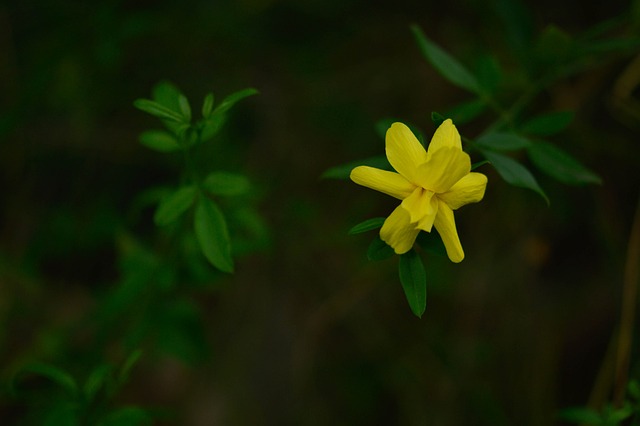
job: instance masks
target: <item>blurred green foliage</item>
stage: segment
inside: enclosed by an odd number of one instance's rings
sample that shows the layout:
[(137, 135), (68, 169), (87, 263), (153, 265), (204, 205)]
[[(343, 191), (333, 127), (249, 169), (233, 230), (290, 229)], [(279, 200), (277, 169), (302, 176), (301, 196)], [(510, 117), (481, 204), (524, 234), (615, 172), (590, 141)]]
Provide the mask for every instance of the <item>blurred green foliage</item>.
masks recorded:
[[(71, 424), (80, 417), (96, 424), (335, 424), (550, 425), (563, 421), (557, 414), (567, 407), (593, 405), (573, 412), (599, 419), (620, 416), (598, 376), (620, 310), (622, 274), (638, 191), (640, 109), (637, 102), (639, 2), (581, 3), (459, 0), (451, 3), (273, 0), (85, 3), (36, 0), (0, 4), (0, 206), (0, 356), (2, 360), (0, 410), (2, 424)], [(398, 280), (398, 267), (385, 248), (347, 231), (364, 218), (385, 216), (391, 201), (341, 182), (317, 179), (325, 170), (356, 157), (379, 168), (384, 117), (397, 117), (432, 135), (431, 111), (453, 118), (469, 141), (490, 182), (485, 201), (457, 219), (468, 255), (461, 268), (438, 256), (439, 241), (418, 241), (428, 254), (424, 264), (429, 306), (421, 321), (412, 316)], [(215, 208), (196, 202), (181, 145), (198, 151), (189, 160), (226, 220), (235, 274), (225, 274), (212, 266), (195, 231), (194, 216), (217, 216)], [(184, 99), (167, 106), (153, 89), (162, 78), (174, 82)], [(225, 110), (224, 95), (248, 85), (261, 92)], [(499, 183), (524, 177), (521, 167), (532, 172), (520, 185), (545, 192), (552, 205), (548, 207), (534, 194)], [(159, 120), (130, 106), (150, 93), (154, 104), (141, 104), (164, 120), (165, 129), (154, 129)], [(455, 58), (457, 72), (444, 78), (424, 55), (439, 63)], [(636, 344), (632, 346), (630, 377), (640, 376)], [(431, 43), (421, 51), (414, 28), (420, 28)], [(562, 184), (597, 183), (602, 185), (569, 187)], [(339, 177), (359, 161), (328, 177)], [(212, 119), (217, 107), (226, 119)], [(131, 366), (131, 354), (144, 354)]]

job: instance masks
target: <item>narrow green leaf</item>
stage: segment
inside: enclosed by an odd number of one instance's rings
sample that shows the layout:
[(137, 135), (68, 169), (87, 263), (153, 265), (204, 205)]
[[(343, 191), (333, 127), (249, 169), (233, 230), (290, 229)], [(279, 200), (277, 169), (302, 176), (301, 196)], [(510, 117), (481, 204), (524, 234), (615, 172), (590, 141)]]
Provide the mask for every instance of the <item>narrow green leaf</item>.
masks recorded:
[(407, 300), (412, 311), (417, 317), (421, 318), (426, 308), (426, 274), (421, 257), (413, 249), (408, 252), (400, 256), (399, 267), (399, 274), (401, 283)]
[(349, 235), (353, 235), (363, 233), (371, 230), (378, 229), (382, 226), (386, 218), (379, 217), (377, 218), (372, 218), (364, 221), (358, 224), (351, 228), (348, 232)]
[(48, 364), (40, 363), (33, 363), (26, 366), (19, 371), (14, 378), (12, 383), (14, 388), (18, 378), (23, 375), (32, 374), (38, 375), (48, 379), (56, 384), (66, 391), (67, 391), (70, 396), (76, 396), (78, 391), (78, 386), (74, 378), (70, 374), (59, 368)]
[(209, 118), (210, 114), (211, 114), (214, 103), (214, 97), (213, 93), (208, 93), (205, 97), (203, 102), (202, 109), (202, 115), (205, 119)]
[(141, 110), (159, 118), (174, 121), (179, 123), (184, 122), (183, 117), (179, 114), (171, 110), (156, 102), (146, 99), (137, 99), (134, 103), (135, 107)]
[(245, 98), (259, 93), (256, 89), (252, 88), (248, 88), (235, 92), (227, 97), (217, 106), (213, 112), (213, 114), (220, 114), (225, 112), (228, 110), (239, 101)]
[(202, 142), (209, 140), (215, 136), (219, 132), (223, 125), (227, 117), (223, 114), (212, 114), (204, 121), (200, 136)]
[(126, 383), (129, 378), (132, 368), (137, 364), (140, 359), (142, 355), (142, 350), (139, 349), (132, 352), (125, 360), (120, 368), (117, 379), (119, 385)]
[(452, 56), (426, 37), (420, 28), (416, 25), (412, 25), (411, 29), (423, 54), (427, 59), (442, 76), (458, 87), (465, 89), (477, 94), (482, 93), (477, 78)]
[(514, 186), (530, 189), (536, 192), (543, 197), (548, 205), (549, 202), (548, 198), (537, 182), (534, 176), (521, 164), (511, 158), (499, 153), (488, 150), (481, 150), (483, 154), (491, 163), (497, 171), (500, 176), (508, 183)]
[(203, 187), (213, 195), (228, 196), (234, 196), (246, 194), (251, 189), (251, 183), (247, 177), (241, 174), (228, 172), (212, 172), (207, 176), (203, 182)]
[(561, 29), (554, 25), (548, 25), (541, 33), (536, 42), (535, 48), (534, 52), (539, 62), (545, 65), (559, 63), (566, 60), (570, 49), (573, 43), (570, 35)]
[(432, 121), (437, 127), (441, 125), (441, 124), (448, 118), (437, 112), (432, 112), (431, 115), (431, 119)]
[(423, 232), (425, 231), (419, 233), (417, 237), (416, 242), (421, 248), (428, 252), (440, 256), (445, 257), (447, 256), (446, 249), (439, 234), (436, 232)]
[(481, 99), (475, 99), (473, 100), (461, 103), (453, 107), (446, 112), (444, 116), (450, 117), (455, 124), (464, 124), (470, 122), (484, 112), (487, 107), (486, 103)]
[(528, 147), (527, 152), (531, 160), (541, 171), (563, 183), (570, 185), (593, 184), (601, 184), (602, 181), (600, 177), (585, 166), (572, 156), (551, 143), (539, 141)]
[(525, 148), (531, 145), (531, 142), (526, 138), (514, 133), (500, 132), (494, 132), (485, 134), (476, 139), (475, 144), (480, 148), (502, 151), (513, 151)]
[(162, 200), (155, 211), (154, 217), (154, 221), (157, 226), (167, 226), (175, 221), (191, 207), (197, 194), (197, 189), (193, 186), (185, 186), (180, 188)]
[(387, 159), (386, 156), (382, 155), (354, 161), (341, 165), (332, 167), (324, 172), (321, 176), (322, 179), (349, 179), (350, 174), (353, 169), (358, 166), (367, 166), (387, 170), (391, 170), (392, 168)]
[(486, 93), (495, 93), (500, 85), (503, 77), (503, 74), (499, 63), (495, 56), (489, 55), (482, 55), (479, 59), (477, 65), (477, 70), (476, 74), (480, 85)]
[(232, 273), (234, 269), (233, 260), (231, 254), (231, 246), (226, 221), (218, 206), (211, 200), (205, 196), (201, 196), (196, 208), (194, 226), (195, 234), (203, 254), (211, 264), (223, 272)]
[(472, 164), (471, 167), (471, 169), (472, 171), (486, 164), (487, 164), (491, 163), (487, 160), (483, 160)]
[(575, 114), (571, 111), (562, 111), (560, 112), (554, 112), (538, 116), (524, 123), (521, 128), (522, 132), (527, 134), (543, 136), (546, 136), (558, 133), (566, 128), (570, 124)]
[(378, 261), (386, 259), (394, 255), (395, 253), (393, 249), (381, 239), (378, 235), (370, 244), (367, 250), (367, 259), (371, 261)]
[(161, 152), (167, 153), (176, 151), (180, 149), (180, 147), (175, 137), (166, 131), (158, 130), (150, 130), (142, 133), (139, 138), (140, 143), (151, 149)]
[(178, 99), (178, 100), (180, 111), (185, 122), (189, 123), (191, 120), (191, 108), (187, 98), (183, 95), (181, 94)]
[(87, 401), (93, 401), (95, 397), (101, 389), (103, 389), (109, 380), (112, 380), (113, 367), (107, 364), (103, 364), (94, 369), (87, 379), (84, 384), (83, 389), (84, 394)]

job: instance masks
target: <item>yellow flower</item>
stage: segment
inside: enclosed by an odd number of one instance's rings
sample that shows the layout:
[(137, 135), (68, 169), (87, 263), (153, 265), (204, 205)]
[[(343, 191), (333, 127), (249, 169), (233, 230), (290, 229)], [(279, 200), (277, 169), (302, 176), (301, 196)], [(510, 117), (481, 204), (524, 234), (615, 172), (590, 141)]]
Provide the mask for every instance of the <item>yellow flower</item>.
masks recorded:
[(397, 254), (404, 254), (412, 248), (418, 233), (422, 230), (429, 233), (434, 225), (443, 240), (449, 259), (457, 263), (463, 260), (464, 254), (456, 228), (453, 211), (464, 205), (480, 201), (484, 195), (488, 178), (483, 174), (472, 172), (470, 158), (462, 149), (460, 135), (450, 119), (446, 119), (437, 129), (426, 151), (408, 127), (400, 122), (393, 123), (386, 133), (386, 156), (397, 173), (366, 166), (360, 166), (353, 169), (350, 176), (355, 183), (384, 193), (403, 201), (385, 221), (380, 231), (380, 238), (391, 246)]

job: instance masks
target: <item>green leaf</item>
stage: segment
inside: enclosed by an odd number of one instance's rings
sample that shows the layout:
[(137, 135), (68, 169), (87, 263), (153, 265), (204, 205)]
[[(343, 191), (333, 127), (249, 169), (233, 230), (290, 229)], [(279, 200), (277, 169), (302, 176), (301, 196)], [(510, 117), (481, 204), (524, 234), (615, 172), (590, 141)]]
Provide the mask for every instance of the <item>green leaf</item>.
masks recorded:
[(251, 184), (248, 178), (241, 174), (226, 172), (213, 172), (208, 175), (203, 182), (203, 187), (213, 195), (226, 196), (234, 196), (246, 194), (251, 189)]
[(233, 260), (231, 254), (231, 246), (226, 221), (218, 206), (211, 200), (205, 196), (200, 197), (196, 208), (194, 226), (195, 234), (203, 254), (211, 264), (223, 272), (232, 273), (234, 269)]
[(430, 253), (436, 255), (440, 256), (445, 257), (447, 256), (446, 249), (439, 234), (436, 232), (423, 232), (425, 231), (419, 233), (417, 237), (416, 242), (421, 248)]
[(97, 426), (134, 426), (151, 425), (153, 420), (151, 415), (144, 410), (138, 407), (131, 406), (120, 408), (104, 416), (97, 424)]
[(531, 160), (541, 171), (563, 183), (570, 185), (593, 184), (601, 184), (602, 180), (599, 176), (590, 170), (571, 155), (552, 144), (540, 141), (535, 143), (528, 147), (527, 152)]
[(410, 307), (412, 311), (417, 317), (421, 318), (426, 308), (426, 274), (421, 257), (413, 249), (408, 252), (400, 256), (399, 267), (399, 272), (400, 280)]
[(78, 390), (78, 386), (74, 378), (69, 374), (63, 370), (51, 365), (42, 363), (32, 363), (22, 368), (15, 376), (12, 383), (15, 388), (15, 382), (17, 382), (18, 377), (29, 374), (39, 375), (48, 379), (62, 388), (71, 396), (77, 395)]
[(541, 33), (536, 43), (535, 50), (535, 54), (538, 60), (539, 61), (544, 64), (552, 64), (561, 62), (567, 59), (568, 54), (572, 44), (571, 37), (565, 32), (554, 25), (549, 25)]
[(353, 235), (363, 233), (371, 230), (378, 229), (382, 226), (386, 218), (380, 217), (372, 218), (364, 221), (358, 224), (351, 228), (348, 232), (349, 235)]
[(168, 81), (165, 80), (160, 82), (153, 87), (152, 92), (152, 96), (153, 100), (171, 110), (177, 113), (180, 112), (179, 98), (183, 95), (179, 89), (174, 85)]
[(445, 114), (445, 116), (450, 117), (455, 124), (462, 124), (470, 122), (484, 112), (487, 106), (485, 102), (481, 99), (475, 99), (470, 101), (459, 104), (448, 110)]
[(159, 118), (174, 121), (180, 123), (184, 122), (183, 117), (179, 114), (175, 112), (156, 102), (146, 99), (137, 99), (134, 103), (135, 107), (141, 110)]
[(412, 25), (411, 29), (423, 54), (427, 59), (442, 76), (458, 87), (465, 89), (477, 94), (481, 93), (480, 86), (475, 76), (470, 72), (459, 62), (452, 56), (443, 50), (436, 44), (427, 38), (422, 31), (417, 25)]
[(378, 261), (386, 259), (394, 255), (395, 253), (393, 249), (379, 237), (379, 234), (370, 244), (367, 250), (367, 259), (371, 261)]
[(499, 86), (502, 79), (502, 71), (499, 63), (495, 57), (491, 55), (482, 55), (479, 59), (477, 65), (477, 70), (476, 74), (480, 85), (487, 93), (495, 93)]
[(234, 104), (243, 99), (250, 96), (255, 95), (259, 93), (256, 89), (252, 88), (247, 88), (236, 92), (228, 96), (217, 106), (213, 112), (213, 114), (221, 114), (225, 112), (231, 108)]
[(530, 189), (536, 192), (543, 197), (548, 205), (549, 202), (548, 198), (537, 182), (534, 176), (522, 165), (511, 158), (499, 153), (488, 150), (481, 150), (483, 154), (491, 163), (497, 171), (500, 176), (508, 183), (514, 186)]
[(150, 130), (142, 133), (139, 138), (140, 143), (151, 149), (161, 152), (173, 152), (179, 150), (180, 147), (175, 137), (166, 131), (158, 130)]
[(154, 217), (154, 221), (157, 226), (167, 226), (175, 221), (191, 207), (197, 194), (197, 189), (193, 186), (185, 186), (180, 188), (168, 196), (162, 199), (155, 212)]
[(563, 420), (573, 423), (584, 424), (588, 424), (593, 426), (602, 425), (603, 423), (602, 418), (599, 413), (591, 409), (583, 407), (571, 407), (563, 409), (559, 414), (559, 417)]
[(125, 360), (120, 368), (117, 379), (119, 385), (126, 383), (129, 378), (132, 368), (137, 364), (140, 359), (142, 355), (142, 350), (139, 349), (132, 352)]
[(183, 95), (181, 94), (178, 99), (178, 100), (180, 111), (185, 122), (188, 123), (191, 121), (191, 108), (187, 98)]
[(487, 164), (491, 163), (487, 160), (483, 160), (472, 164), (471, 167), (471, 169), (472, 171), (486, 164)]
[(80, 426), (83, 424), (82, 419), (82, 414), (80, 405), (75, 402), (56, 402), (52, 408), (47, 411), (42, 422), (42, 426)]
[(324, 172), (321, 176), (322, 179), (349, 179), (350, 174), (353, 169), (358, 166), (367, 166), (387, 170), (391, 170), (392, 168), (387, 159), (386, 156), (382, 155), (354, 161), (341, 165), (332, 167)]
[(546, 136), (558, 133), (566, 128), (570, 124), (575, 114), (571, 111), (562, 111), (560, 112), (555, 112), (537, 116), (523, 124), (521, 130), (524, 133), (533, 135)]
[(213, 93), (208, 93), (205, 97), (203, 102), (202, 109), (202, 114), (203, 118), (208, 119), (211, 114), (214, 103), (214, 97)]
[(209, 118), (204, 121), (202, 125), (202, 129), (200, 135), (201, 140), (204, 141), (210, 140), (214, 136), (217, 134), (222, 127), (227, 117), (223, 114), (213, 115), (215, 114), (210, 114)]
[(98, 393), (112, 377), (113, 367), (107, 364), (103, 364), (94, 369), (89, 376), (86, 381), (83, 388), (84, 394), (87, 401), (93, 401), (95, 397)]
[(431, 118), (432, 122), (436, 125), (437, 128), (439, 126), (448, 118), (437, 112), (432, 112), (431, 114)]
[(525, 148), (531, 145), (531, 142), (526, 138), (514, 133), (500, 132), (494, 132), (485, 134), (476, 139), (475, 143), (477, 147), (482, 148), (501, 151), (513, 151)]

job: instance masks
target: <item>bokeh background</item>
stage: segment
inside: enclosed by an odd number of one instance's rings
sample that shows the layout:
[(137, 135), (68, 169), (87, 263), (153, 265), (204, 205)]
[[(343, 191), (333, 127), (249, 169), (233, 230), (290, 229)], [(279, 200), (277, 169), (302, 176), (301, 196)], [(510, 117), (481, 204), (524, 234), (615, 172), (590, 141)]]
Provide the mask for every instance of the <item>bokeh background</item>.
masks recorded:
[[(26, 361), (38, 360), (59, 366), (82, 380), (97, 363), (119, 363), (129, 351), (140, 348), (144, 353), (114, 403), (139, 405), (158, 413), (156, 424), (198, 425), (562, 425), (556, 416), (562, 407), (587, 404), (619, 317), (627, 245), (640, 185), (640, 110), (617, 103), (615, 87), (634, 60), (634, 52), (605, 56), (595, 67), (552, 86), (532, 106), (540, 111), (575, 109), (576, 121), (555, 141), (603, 177), (602, 186), (570, 187), (536, 175), (552, 201), (549, 207), (534, 192), (509, 186), (487, 165), (489, 184), (484, 202), (461, 209), (456, 217), (467, 259), (456, 265), (441, 257), (426, 256), (428, 283), (427, 311), (421, 320), (411, 314), (398, 279), (397, 259), (368, 263), (365, 253), (372, 235), (347, 236), (348, 228), (367, 218), (388, 215), (396, 201), (347, 181), (320, 179), (323, 171), (338, 164), (382, 153), (384, 142), (375, 130), (376, 121), (393, 116), (413, 123), (432, 134), (431, 111), (444, 111), (469, 96), (439, 76), (421, 55), (408, 27), (413, 23), (466, 64), (473, 64), (479, 52), (493, 53), (507, 71), (517, 63), (509, 36), (518, 33), (518, 13), (529, 21), (535, 34), (551, 23), (574, 35), (616, 15), (625, 17), (624, 35), (637, 29), (636, 2), (480, 1), (247, 0), (233, 1), (67, 1), (33, 0), (0, 4), (0, 363), (5, 381)], [(257, 88), (261, 95), (243, 100), (233, 111), (207, 162), (247, 173), (257, 186), (253, 202), (269, 232), (239, 255), (234, 276), (206, 269), (195, 279), (187, 273), (170, 274), (168, 286), (155, 272), (177, 259), (153, 258), (142, 267), (126, 255), (139, 246), (152, 253), (167, 251), (152, 222), (154, 203), (146, 201), (152, 188), (178, 184), (182, 158), (149, 151), (138, 142), (138, 134), (159, 124), (131, 104), (166, 79), (182, 89), (197, 110), (205, 94), (213, 90), (217, 99), (248, 86)], [(2, 424), (23, 424), (35, 407), (7, 392), (0, 398)], [(118, 293), (134, 270), (150, 280), (141, 291)], [(488, 120), (459, 128), (472, 138)]]

